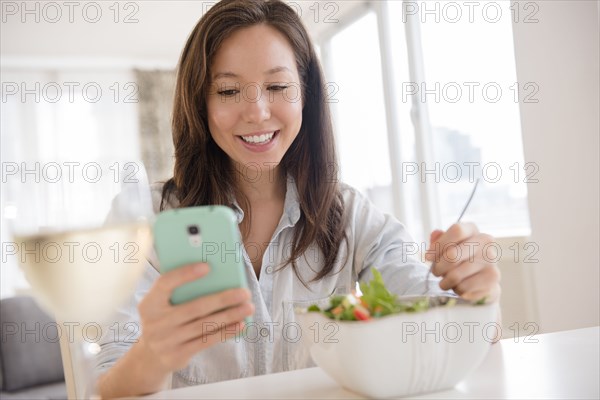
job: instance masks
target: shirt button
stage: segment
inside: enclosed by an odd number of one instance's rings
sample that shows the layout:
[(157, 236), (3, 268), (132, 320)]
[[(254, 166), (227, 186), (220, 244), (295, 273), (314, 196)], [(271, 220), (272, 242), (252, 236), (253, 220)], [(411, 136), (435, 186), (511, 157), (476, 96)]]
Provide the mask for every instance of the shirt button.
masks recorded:
[(273, 268), (274, 267), (270, 266), (266, 268), (266, 271), (269, 275), (270, 274), (273, 272)]
[(260, 329), (260, 335), (263, 337), (265, 337), (269, 336), (269, 330), (266, 328), (264, 327)]

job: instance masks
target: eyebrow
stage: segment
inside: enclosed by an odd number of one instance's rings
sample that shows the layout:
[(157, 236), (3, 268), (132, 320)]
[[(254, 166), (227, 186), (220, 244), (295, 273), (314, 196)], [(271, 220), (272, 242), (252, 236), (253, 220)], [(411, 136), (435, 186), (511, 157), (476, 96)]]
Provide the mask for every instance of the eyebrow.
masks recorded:
[[(216, 80), (225, 77), (232, 78), (236, 78), (240, 77), (236, 74), (232, 72), (228, 71), (223, 71), (225, 72), (219, 72), (215, 74), (214, 73), (213, 80)], [(265, 75), (272, 75), (280, 72), (287, 71), (291, 73), (292, 72), (288, 67), (284, 66), (278, 66), (273, 68), (272, 68), (264, 72)]]

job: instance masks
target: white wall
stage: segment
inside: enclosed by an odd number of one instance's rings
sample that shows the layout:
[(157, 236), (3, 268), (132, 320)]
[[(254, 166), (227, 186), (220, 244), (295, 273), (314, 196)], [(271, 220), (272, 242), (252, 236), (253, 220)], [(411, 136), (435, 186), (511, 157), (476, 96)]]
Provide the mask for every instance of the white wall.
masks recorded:
[(536, 16), (538, 23), (513, 23), (518, 82), (536, 82), (539, 86), (539, 103), (521, 103), (521, 114), (525, 161), (539, 163), (539, 183), (529, 183), (528, 188), (532, 235), (531, 240), (539, 244), (538, 263), (532, 266), (541, 330), (545, 332), (599, 325), (599, 284), (599, 169), (599, 74), (599, 14), (597, 1), (538, 1), (539, 11)]
[[(51, 7), (42, 2), (27, 2), (26, 9), (21, 1), (4, 1), (0, 2), (2, 18), (0, 41), (2, 52), (2, 65), (23, 65), (23, 61), (36, 65), (64, 65), (66, 61), (80, 65), (106, 63), (144, 67), (175, 67), (188, 35), (204, 12), (217, 1), (145, 1), (119, 2), (118, 12), (114, 6), (115, 2), (101, 1), (77, 2), (77, 6), (70, 8), (62, 2), (50, 2), (58, 7)], [(340, 20), (361, 6), (362, 1), (351, 1), (343, 2), (321, 1), (316, 8), (314, 0), (287, 1), (303, 19), (311, 35), (315, 36), (336, 26), (336, 20)], [(100, 13), (97, 17), (97, 7), (91, 7), (90, 3), (98, 4)]]
[[(69, 22), (69, 8), (60, 6), (61, 18), (56, 22), (51, 22), (55, 17), (55, 11), (48, 7), (44, 12), (43, 2), (29, 2), (29, 9), (33, 10), (34, 5), (38, 4), (38, 14), (23, 14), (22, 2), (8, 2), (2, 1), (3, 20), (1, 27), (1, 34), (2, 61), (3, 65), (30, 60), (35, 64), (62, 63), (66, 60), (78, 64), (85, 64), (86, 60), (109, 63), (117, 61), (127, 65), (135, 65), (164, 66), (174, 68), (187, 37), (209, 3), (204, 1), (152, 1), (130, 2), (138, 8), (127, 8), (121, 3), (116, 23), (114, 9), (109, 9), (115, 2), (96, 2), (101, 8), (101, 16), (96, 18), (95, 9), (89, 6), (84, 13), (83, 5), (91, 2), (80, 2), (78, 7), (73, 9), (72, 18), (73, 22)], [(11, 15), (13, 10), (7, 11), (8, 3), (18, 4), (17, 14)], [(129, 15), (129, 23), (124, 22)], [(62, 5), (63, 1), (54, 3)], [(35, 20), (37, 15), (39, 22)]]

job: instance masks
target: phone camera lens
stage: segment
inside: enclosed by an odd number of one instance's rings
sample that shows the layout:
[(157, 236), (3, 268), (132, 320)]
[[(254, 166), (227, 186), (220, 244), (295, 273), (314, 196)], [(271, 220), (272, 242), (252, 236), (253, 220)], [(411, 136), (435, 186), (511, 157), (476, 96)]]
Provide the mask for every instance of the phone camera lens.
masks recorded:
[(188, 226), (188, 231), (190, 235), (197, 235), (199, 233), (199, 229), (198, 226), (194, 225), (190, 226)]

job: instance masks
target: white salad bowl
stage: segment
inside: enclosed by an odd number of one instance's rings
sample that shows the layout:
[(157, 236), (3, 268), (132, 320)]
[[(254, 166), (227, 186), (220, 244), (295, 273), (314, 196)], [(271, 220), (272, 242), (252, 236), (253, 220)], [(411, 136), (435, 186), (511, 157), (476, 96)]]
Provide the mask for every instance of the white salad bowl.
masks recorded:
[(464, 378), (482, 362), (499, 328), (496, 323), (497, 305), (493, 304), (479, 305), (458, 304), (451, 306), (434, 307), (422, 312), (404, 313), (363, 321), (335, 321), (318, 312), (296, 309), (296, 320), (302, 330), (302, 345), (308, 347), (314, 362), (343, 387), (369, 397), (407, 396), (451, 388)]

